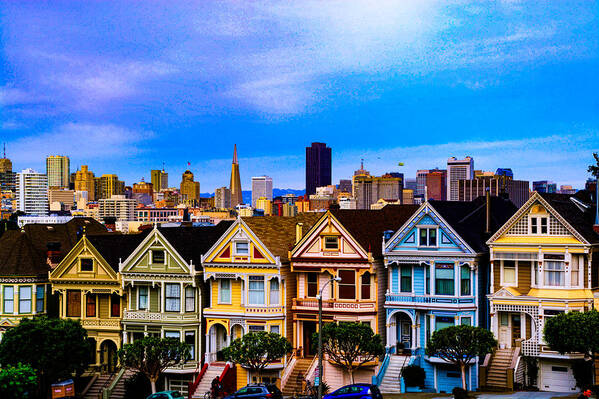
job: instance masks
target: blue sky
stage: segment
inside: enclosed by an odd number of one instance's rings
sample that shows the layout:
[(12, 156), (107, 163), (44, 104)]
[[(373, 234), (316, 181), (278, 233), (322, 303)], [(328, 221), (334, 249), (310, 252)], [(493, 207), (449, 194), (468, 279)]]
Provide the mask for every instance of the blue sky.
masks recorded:
[(333, 148), (333, 180), (349, 177), (364, 157), (366, 168), (375, 173), (401, 171), (412, 177), (417, 169), (444, 167), (448, 156), (474, 156), (476, 169), (513, 168), (516, 179), (552, 179), (561, 184), (584, 185), (592, 150), (599, 150), (599, 7), (595, 1), (506, 1), (488, 2), (407, 0), (393, 1), (297, 1), (281, 2), (0, 2), (0, 141), (5, 141), (16, 170), (31, 166), (43, 171), (46, 154), (69, 154), (73, 170), (85, 163), (97, 174), (118, 173), (129, 185), (165, 163), (171, 185), (177, 185), (189, 161), (203, 192), (228, 184), (233, 144), (238, 144), (242, 185), (248, 190), (251, 175), (271, 175), (277, 188), (304, 188), (304, 147), (312, 141), (323, 141)]

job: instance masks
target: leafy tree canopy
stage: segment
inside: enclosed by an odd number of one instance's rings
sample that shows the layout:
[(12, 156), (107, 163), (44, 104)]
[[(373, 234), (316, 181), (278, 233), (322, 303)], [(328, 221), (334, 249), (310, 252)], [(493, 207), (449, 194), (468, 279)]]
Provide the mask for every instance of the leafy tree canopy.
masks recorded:
[(161, 374), (165, 369), (186, 361), (190, 358), (190, 346), (174, 338), (145, 337), (135, 341), (131, 344), (126, 344), (118, 353), (123, 366), (134, 369), (145, 374), (151, 382), (152, 393), (156, 393), (156, 382)]
[[(353, 372), (365, 364), (374, 360), (384, 353), (384, 347), (381, 339), (379, 335), (374, 333), (370, 326), (365, 324), (352, 322), (352, 323), (325, 323), (322, 330), (323, 353), (327, 355), (330, 361), (349, 372), (349, 374), (352, 385), (354, 382)], [(318, 340), (318, 333), (313, 334), (313, 341), (317, 346)]]
[(597, 178), (599, 178), (599, 157), (598, 153), (593, 153), (593, 156), (595, 160), (595, 164), (588, 167), (588, 172), (589, 172), (594, 176)]
[(544, 337), (550, 348), (562, 354), (569, 352), (576, 352), (583, 353), (590, 356), (599, 351), (599, 312), (592, 310), (587, 312), (570, 312), (557, 315), (546, 320), (544, 328)]
[(287, 339), (279, 334), (266, 332), (252, 332), (234, 340), (231, 345), (223, 349), (223, 354), (225, 358), (234, 363), (239, 364), (255, 372), (259, 373), (269, 364), (280, 359), (292, 350), (292, 346)]
[(30, 366), (19, 363), (15, 366), (8, 366), (0, 370), (0, 397), (6, 399), (18, 399), (26, 397), (32, 397), (37, 385), (37, 376), (35, 370)]
[(75, 374), (79, 375), (88, 367), (90, 347), (87, 338), (87, 331), (83, 328), (78, 320), (64, 319), (56, 319), (44, 317), (37, 317), (32, 319), (24, 319), (15, 327), (8, 330), (4, 335), (0, 344), (0, 364), (4, 367), (8, 365), (28, 364), (37, 371), (40, 388), (40, 392), (47, 392), (50, 384), (70, 378)]
[(436, 356), (460, 368), (462, 376), (462, 388), (467, 390), (465, 374), (466, 365), (478, 356), (482, 357), (491, 352), (497, 343), (492, 334), (489, 330), (483, 328), (464, 325), (458, 325), (444, 328), (434, 332), (430, 340), (427, 344), (426, 352), (428, 356)]

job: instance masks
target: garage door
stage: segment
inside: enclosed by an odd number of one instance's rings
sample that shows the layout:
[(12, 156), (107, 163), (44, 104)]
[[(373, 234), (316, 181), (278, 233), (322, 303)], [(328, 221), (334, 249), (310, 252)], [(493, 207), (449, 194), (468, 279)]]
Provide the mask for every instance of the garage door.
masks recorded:
[(559, 362), (553, 363), (547, 363), (543, 362), (541, 365), (541, 376), (542, 386), (539, 388), (544, 391), (561, 392), (569, 392), (578, 391), (571, 367), (566, 363)]

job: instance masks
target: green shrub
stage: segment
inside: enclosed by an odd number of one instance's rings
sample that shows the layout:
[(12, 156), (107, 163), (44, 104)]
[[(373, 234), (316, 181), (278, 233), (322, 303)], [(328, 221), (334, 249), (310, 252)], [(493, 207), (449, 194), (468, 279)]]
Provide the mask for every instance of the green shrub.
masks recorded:
[(581, 390), (590, 387), (593, 383), (593, 372), (592, 361), (588, 360), (581, 359), (577, 359), (572, 363), (573, 375), (576, 381), (576, 384)]
[(35, 370), (29, 365), (18, 363), (17, 366), (7, 366), (0, 370), (0, 398), (7, 399), (13, 399), (29, 397), (33, 395), (37, 386), (37, 376)]
[(150, 381), (146, 375), (142, 372), (138, 372), (132, 376), (124, 381), (125, 397), (129, 399), (144, 399), (151, 394), (151, 386)]

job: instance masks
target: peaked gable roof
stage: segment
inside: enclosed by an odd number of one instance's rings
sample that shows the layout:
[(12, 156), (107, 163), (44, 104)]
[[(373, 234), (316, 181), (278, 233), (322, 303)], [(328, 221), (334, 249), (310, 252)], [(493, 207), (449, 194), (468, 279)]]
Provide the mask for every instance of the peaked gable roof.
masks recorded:
[(383, 233), (388, 230), (396, 231), (419, 209), (419, 205), (404, 205), (388, 205), (378, 210), (343, 210), (337, 209), (329, 211), (343, 226), (362, 247), (367, 252), (371, 252), (374, 258), (382, 256), (382, 249)]
[(296, 225), (302, 222), (302, 237), (314, 226), (324, 213), (320, 212), (305, 212), (292, 217), (276, 216), (266, 216), (246, 217), (242, 218), (246, 224), (274, 256), (278, 256), (282, 262), (288, 260), (289, 251), (293, 248), (296, 238)]
[(8, 230), (4, 233), (0, 239), (0, 276), (40, 276), (47, 275), (50, 268), (46, 260), (46, 253), (37, 249), (28, 235), (21, 231)]
[(150, 230), (147, 230), (138, 234), (126, 234), (112, 233), (103, 235), (85, 236), (102, 257), (109, 264), (111, 268), (117, 272), (119, 271), (119, 262), (125, 260), (145, 238)]
[(469, 246), (478, 253), (487, 251), (486, 241), (491, 235), (502, 227), (517, 211), (517, 207), (509, 200), (492, 196), (490, 199), (490, 232), (486, 233), (486, 197), (479, 197), (472, 201), (441, 201), (431, 200), (429, 202), (434, 209)]
[(555, 194), (539, 193), (540, 197), (544, 199), (555, 211), (567, 221), (569, 225), (573, 228), (591, 244), (599, 243), (599, 235), (593, 229), (595, 219), (596, 205), (592, 203), (590, 194), (587, 190), (582, 190), (573, 195), (567, 194)]

